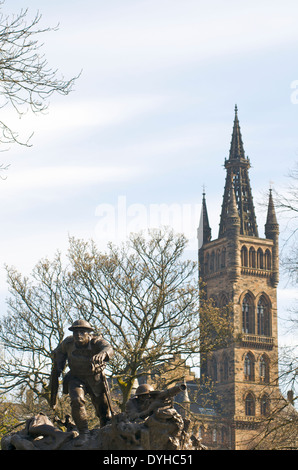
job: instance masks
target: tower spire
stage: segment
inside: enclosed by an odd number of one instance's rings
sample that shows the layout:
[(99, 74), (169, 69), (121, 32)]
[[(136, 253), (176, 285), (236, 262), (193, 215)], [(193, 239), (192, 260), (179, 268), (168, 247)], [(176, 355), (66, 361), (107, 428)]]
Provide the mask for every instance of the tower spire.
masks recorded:
[(240, 220), (240, 234), (245, 235), (258, 237), (258, 232), (249, 177), (248, 171), (250, 167), (249, 159), (245, 155), (238, 116), (238, 109), (236, 104), (231, 144), (230, 146), (229, 159), (225, 159), (225, 167), (227, 171), (226, 178), (221, 215), (219, 233), (219, 238), (224, 237), (227, 229), (227, 220), (229, 200), (232, 188), (234, 186), (237, 207)]
[(211, 239), (211, 227), (210, 229), (208, 214), (206, 200), (205, 195), (205, 188), (203, 188), (203, 192), (202, 207), (200, 221), (198, 230), (198, 234), (199, 248), (204, 244), (210, 241)]
[(272, 238), (272, 233), (274, 232), (278, 232), (279, 230), (279, 226), (277, 220), (272, 194), (272, 190), (270, 187), (269, 192), (269, 201), (268, 205), (267, 218), (265, 226), (265, 232), (266, 238)]
[(238, 108), (236, 104), (235, 106), (235, 113), (233, 129), (230, 149), (229, 160), (234, 159), (241, 160), (245, 159), (245, 155), (242, 138), (239, 121), (238, 116)]

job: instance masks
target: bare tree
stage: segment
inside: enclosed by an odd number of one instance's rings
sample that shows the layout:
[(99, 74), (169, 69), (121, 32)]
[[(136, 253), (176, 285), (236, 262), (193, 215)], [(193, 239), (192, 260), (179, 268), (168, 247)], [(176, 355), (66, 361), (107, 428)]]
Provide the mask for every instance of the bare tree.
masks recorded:
[[(223, 314), (208, 301), (200, 297), (196, 263), (185, 259), (184, 253), (187, 242), (184, 236), (168, 231), (159, 230), (149, 233), (148, 238), (142, 234), (132, 235), (128, 242), (119, 247), (110, 245), (104, 254), (99, 251), (93, 242), (70, 239), (69, 258), (70, 264), (63, 269), (60, 255), (52, 262), (44, 260), (37, 265), (30, 278), (23, 278), (15, 269), (7, 268), (11, 296), (9, 300), (9, 311), (0, 323), (0, 340), (5, 348), (5, 361), (0, 362), (0, 389), (3, 393), (20, 388), (29, 387), (38, 396), (48, 397), (48, 382), (52, 351), (67, 333), (66, 326), (78, 317), (87, 319), (115, 348), (115, 356), (108, 366), (107, 372), (116, 380), (122, 393), (118, 403), (122, 409), (130, 395), (135, 379), (145, 374), (151, 374), (165, 364), (173, 364), (175, 374), (169, 374), (171, 380), (183, 378), (183, 366), (189, 358), (195, 366), (199, 364), (201, 322), (205, 321), (213, 336), (206, 347), (210, 350), (219, 346), (230, 332), (228, 316)], [(174, 356), (180, 360), (171, 362)]]
[[(9, 17), (1, 10), (0, 13), (0, 109), (13, 109), (20, 117), (29, 110), (35, 114), (44, 112), (48, 107), (49, 103), (48, 99), (55, 92), (66, 95), (71, 91), (76, 77), (66, 81), (63, 77), (58, 78), (58, 71), (50, 67), (42, 51), (42, 44), (39, 39), (43, 33), (56, 30), (58, 28), (40, 28), (41, 16), (38, 12), (33, 19), (29, 20), (28, 9)], [(17, 132), (1, 119), (0, 124), (0, 143), (6, 143), (17, 142), (28, 146), (29, 139), (25, 142), (20, 141)], [(0, 5), (3, 10), (4, 0)]]
[(51, 352), (63, 338), (65, 326), (69, 323), (69, 315), (71, 308), (62, 291), (62, 279), (63, 273), (61, 257), (58, 253), (53, 261), (43, 260), (38, 263), (32, 272), (31, 278), (22, 276), (13, 268), (6, 267), (11, 296), (8, 301), (8, 313), (3, 318), (0, 324), (0, 343), (3, 349), (3, 353), (0, 362), (0, 394), (6, 394), (16, 391), (22, 395), (30, 389), (37, 397), (45, 397), (49, 402), (49, 381), (51, 366)]
[(282, 255), (282, 267), (290, 280), (296, 286), (298, 282), (298, 247), (297, 243), (298, 239), (298, 226), (297, 222), (298, 218), (298, 162), (290, 171), (288, 175), (289, 181), (287, 186), (283, 192), (275, 192), (275, 205), (280, 215), (284, 220), (287, 234), (283, 243), (281, 255)]
[[(275, 192), (275, 205), (279, 213), (279, 217), (283, 219), (284, 230), (282, 247), (280, 256), (281, 258), (281, 268), (289, 282), (294, 286), (298, 286), (298, 226), (297, 222), (298, 218), (298, 163), (289, 171), (288, 177), (289, 181), (287, 187), (281, 192)], [(290, 328), (298, 329), (297, 314), (297, 308), (295, 305), (293, 309), (289, 309), (290, 314)], [(289, 363), (290, 368), (294, 373), (293, 363), (291, 360)], [(296, 378), (298, 373), (298, 369), (296, 367)]]
[[(100, 253), (94, 243), (71, 239), (69, 256), (73, 268), (67, 280), (67, 288), (81, 316), (97, 325), (112, 344), (116, 352), (114, 360), (111, 364), (113, 376), (117, 378), (122, 392), (122, 409), (130, 394), (135, 380), (147, 373), (156, 372), (175, 355), (179, 355), (179, 363), (174, 363), (177, 370), (183, 370), (181, 366), (190, 358), (196, 366), (203, 346), (210, 350), (219, 346), (230, 331), (228, 317), (213, 306), (211, 300), (207, 300), (202, 297), (197, 277), (197, 264), (183, 258), (187, 242), (185, 236), (175, 234), (171, 231), (161, 230), (149, 231), (148, 237), (141, 233), (132, 235), (127, 243), (123, 244), (120, 248), (110, 245), (106, 254)], [(200, 342), (201, 331), (212, 331), (208, 341)]]

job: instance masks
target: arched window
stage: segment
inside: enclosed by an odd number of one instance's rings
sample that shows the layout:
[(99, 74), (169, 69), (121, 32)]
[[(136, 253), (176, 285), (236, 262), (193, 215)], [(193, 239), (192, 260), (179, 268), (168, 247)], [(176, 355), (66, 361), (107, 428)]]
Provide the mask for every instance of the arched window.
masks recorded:
[(267, 249), (265, 253), (265, 269), (267, 270), (271, 270), (271, 254), (269, 250)]
[(255, 363), (253, 355), (251, 353), (247, 353), (244, 360), (244, 375), (246, 380), (253, 381), (255, 377), (255, 366), (254, 368)]
[(205, 271), (207, 275), (209, 272), (209, 267), (210, 269), (209, 262), (209, 257), (210, 259), (209, 253), (206, 254), (205, 263)]
[(258, 302), (257, 309), (257, 334), (259, 335), (270, 336), (270, 312), (268, 303), (265, 297), (261, 296)]
[(269, 360), (268, 358), (265, 354), (261, 356), (259, 366), (259, 371), (260, 379), (262, 382), (269, 383), (270, 378), (269, 373)]
[(217, 250), (216, 255), (216, 271), (220, 270), (220, 250)]
[(215, 266), (215, 254), (213, 250), (210, 257), (210, 271), (211, 273), (214, 272)]
[(254, 248), (252, 246), (249, 251), (249, 265), (250, 267), (255, 268), (256, 266), (256, 253)]
[(223, 248), (221, 254), (221, 266), (222, 268), (225, 267), (226, 263), (226, 248)]
[(244, 298), (242, 305), (242, 330), (245, 334), (246, 333), (254, 334), (255, 330), (254, 321), (254, 311), (253, 302), (251, 296), (247, 294)]
[(264, 259), (263, 252), (261, 248), (259, 248), (257, 252), (257, 268), (262, 269), (264, 269)]
[(260, 401), (260, 411), (262, 416), (266, 416), (269, 414), (270, 410), (270, 400), (267, 394), (263, 394)]
[(225, 427), (221, 428), (221, 440), (222, 444), (226, 444), (227, 442), (227, 431)]
[(243, 267), (247, 267), (248, 265), (248, 251), (246, 247), (247, 246), (243, 246), (241, 250), (241, 264)]
[(227, 296), (223, 293), (222, 292), (219, 296), (218, 302), (218, 306), (220, 307), (224, 307), (228, 305), (228, 300)]
[(248, 393), (245, 399), (245, 412), (246, 416), (255, 416), (255, 399), (252, 393)]

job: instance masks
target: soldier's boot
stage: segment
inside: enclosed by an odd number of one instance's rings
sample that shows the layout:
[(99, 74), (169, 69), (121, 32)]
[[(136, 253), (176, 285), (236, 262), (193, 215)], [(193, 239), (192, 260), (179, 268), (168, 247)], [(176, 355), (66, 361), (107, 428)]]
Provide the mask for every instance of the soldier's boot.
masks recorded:
[(79, 432), (79, 436), (75, 440), (75, 446), (82, 446), (86, 444), (88, 440), (90, 434), (88, 428), (88, 422), (86, 410), (84, 405), (84, 401), (80, 399), (72, 401), (72, 416), (77, 428)]
[(78, 447), (84, 446), (87, 445), (88, 441), (90, 437), (90, 433), (89, 430), (84, 430), (86, 431), (79, 432), (79, 436), (75, 438), (74, 443), (75, 446)]
[(88, 427), (88, 423), (86, 419), (82, 419), (82, 418), (77, 421), (77, 426), (79, 434), (79, 436), (75, 438), (75, 443), (74, 441), (75, 446), (83, 446), (87, 444), (90, 434)]

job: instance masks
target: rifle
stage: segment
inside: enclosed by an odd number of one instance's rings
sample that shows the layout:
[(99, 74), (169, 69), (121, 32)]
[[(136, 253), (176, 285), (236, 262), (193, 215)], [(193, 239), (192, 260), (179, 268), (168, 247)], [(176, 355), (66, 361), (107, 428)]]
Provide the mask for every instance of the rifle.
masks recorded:
[(60, 374), (56, 366), (53, 366), (51, 373), (50, 380), (50, 394), (51, 392), (50, 401), (50, 405), (54, 410), (57, 403), (57, 398), (59, 386), (59, 376)]
[(105, 363), (103, 362), (99, 363), (95, 361), (93, 361), (93, 368), (95, 372), (95, 376), (94, 376), (96, 381), (100, 381), (101, 380), (104, 386), (104, 392), (107, 399), (108, 404), (112, 417), (114, 416), (114, 412), (112, 406), (112, 402), (111, 397), (110, 390), (106, 377), (104, 373)]
[(182, 391), (186, 390), (186, 388), (187, 388), (185, 384), (178, 384), (178, 385), (162, 391), (154, 391), (150, 392), (150, 395), (155, 398), (159, 400), (164, 400), (170, 398), (171, 398), (177, 395)]
[(187, 388), (185, 384), (180, 384), (165, 390), (161, 391), (154, 390), (148, 393), (149, 397), (154, 400), (153, 401), (145, 410), (141, 411), (138, 415), (138, 417), (143, 418), (141, 417), (149, 416), (157, 409), (164, 406), (164, 405), (168, 406), (168, 404), (166, 403), (162, 404), (159, 402), (165, 402), (169, 399), (173, 397), (183, 391)]

